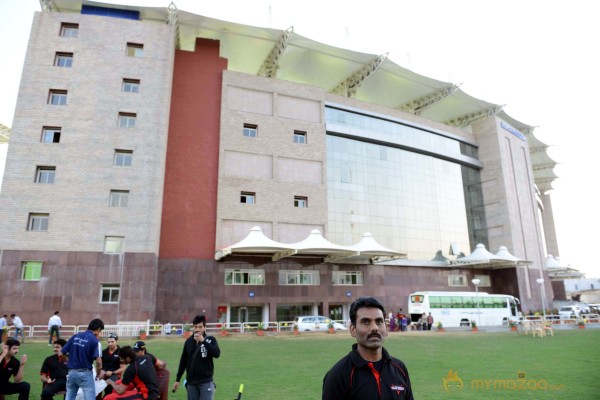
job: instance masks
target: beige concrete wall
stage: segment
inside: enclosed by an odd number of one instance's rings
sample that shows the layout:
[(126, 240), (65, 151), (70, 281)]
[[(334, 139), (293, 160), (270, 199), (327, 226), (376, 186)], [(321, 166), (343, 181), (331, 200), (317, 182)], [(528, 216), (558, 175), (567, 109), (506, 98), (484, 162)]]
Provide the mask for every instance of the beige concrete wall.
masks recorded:
[[(321, 89), (297, 84), (228, 71), (224, 71), (223, 80), (219, 181), (217, 215), (217, 248), (233, 244), (247, 235), (251, 226), (256, 225), (261, 226), (265, 234), (275, 240), (290, 242), (303, 240), (314, 227), (326, 232), (327, 214), (325, 126), (323, 120), (324, 94)], [(242, 133), (244, 124), (258, 125), (258, 134), (256, 138), (244, 137)], [(240, 204), (241, 191), (256, 193), (256, 204)], [(293, 134), (295, 130), (307, 132), (307, 144), (293, 143)], [(308, 197), (308, 208), (294, 208), (294, 196)]]
[[(174, 46), (172, 26), (162, 23), (64, 13), (36, 13), (24, 66), (0, 202), (0, 248), (9, 249), (63, 250), (76, 251), (102, 251), (105, 235), (126, 236), (125, 251), (158, 253), (166, 143), (169, 115)], [(29, 232), (25, 229), (30, 212), (50, 213), (49, 232)], [(37, 165), (56, 167), (55, 184), (38, 184), (33, 182)], [(125, 208), (108, 207), (110, 189), (130, 190), (129, 205)], [(43, 126), (61, 126), (62, 130), (60, 144), (47, 144), (39, 142)], [(113, 166), (114, 149), (133, 150), (133, 165), (127, 169)], [(49, 89), (68, 90), (67, 106), (55, 106), (47, 104)], [(137, 113), (137, 121), (134, 129), (117, 128), (118, 112)], [(56, 52), (72, 52), (74, 56), (72, 68), (53, 67)], [(61, 22), (79, 23), (78, 37), (60, 37)], [(140, 79), (140, 93), (121, 92), (122, 78)], [(126, 57), (127, 42), (144, 44), (143, 58)]]

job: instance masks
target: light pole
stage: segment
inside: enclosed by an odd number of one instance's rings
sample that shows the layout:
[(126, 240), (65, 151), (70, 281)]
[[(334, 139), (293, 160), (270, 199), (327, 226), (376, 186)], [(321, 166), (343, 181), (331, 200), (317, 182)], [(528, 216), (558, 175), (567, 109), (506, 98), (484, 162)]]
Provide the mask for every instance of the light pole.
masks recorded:
[(472, 279), (472, 283), (474, 284), (476, 289), (477, 303), (478, 324), (478, 326), (481, 326), (480, 311), (480, 306), (478, 294), (478, 286), (480, 283), (480, 279), (474, 278), (476, 279)]
[(540, 278), (539, 277), (536, 281), (540, 286), (540, 293), (542, 302), (543, 314), (543, 321), (545, 322), (546, 317), (545, 302), (545, 294), (544, 279)]

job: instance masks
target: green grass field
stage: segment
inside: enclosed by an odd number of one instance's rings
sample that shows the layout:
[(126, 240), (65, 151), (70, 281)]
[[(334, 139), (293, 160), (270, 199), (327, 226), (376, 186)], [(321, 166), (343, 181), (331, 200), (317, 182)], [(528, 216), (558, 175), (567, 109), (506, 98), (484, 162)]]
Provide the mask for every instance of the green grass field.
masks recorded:
[[(599, 399), (600, 385), (599, 351), (600, 329), (574, 330), (556, 331), (555, 336), (542, 339), (519, 335), (513, 332), (489, 333), (418, 332), (405, 334), (393, 333), (386, 341), (385, 346), (391, 354), (403, 360), (408, 366), (416, 399)], [(307, 333), (296, 336), (289, 334), (260, 337), (254, 336), (217, 338), (223, 355), (216, 362), (216, 400), (235, 400), (240, 383), (246, 385), (242, 400), (320, 399), (322, 379), (327, 370), (339, 359), (348, 352), (353, 341), (348, 332), (335, 334)], [(46, 343), (27, 343), (21, 347), (20, 354), (27, 354), (29, 359), (26, 369), (26, 380), (32, 384), (31, 399), (39, 399), (41, 387), (39, 372), (43, 359), (52, 353)], [(168, 339), (150, 339), (145, 342), (150, 352), (167, 362), (173, 382), (184, 339), (176, 337)], [(447, 392), (443, 381), (451, 369), (462, 382), (462, 389), (455, 380)], [(180, 389), (176, 394), (169, 393), (169, 400), (185, 400), (185, 391)], [(122, 337), (120, 345), (132, 345), (134, 341)]]

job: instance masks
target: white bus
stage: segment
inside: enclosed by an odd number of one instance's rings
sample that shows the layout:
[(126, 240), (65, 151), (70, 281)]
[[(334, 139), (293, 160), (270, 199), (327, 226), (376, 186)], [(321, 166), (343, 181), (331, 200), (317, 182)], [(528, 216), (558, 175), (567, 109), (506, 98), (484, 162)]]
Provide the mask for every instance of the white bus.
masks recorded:
[(410, 316), (411, 322), (417, 322), (424, 312), (427, 316), (431, 312), (434, 319), (434, 325), (440, 322), (446, 327), (469, 326), (472, 321), (481, 326), (506, 325), (511, 320), (518, 321), (518, 308), (519, 300), (511, 295), (489, 294), (485, 292), (447, 292), (423, 291), (410, 294), (408, 301), (408, 312)]

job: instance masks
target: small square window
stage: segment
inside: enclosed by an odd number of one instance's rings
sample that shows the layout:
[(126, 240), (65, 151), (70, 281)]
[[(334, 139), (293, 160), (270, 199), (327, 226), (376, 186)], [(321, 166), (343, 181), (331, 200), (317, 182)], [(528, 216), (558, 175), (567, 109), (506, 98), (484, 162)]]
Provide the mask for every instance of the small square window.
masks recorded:
[(59, 127), (43, 127), (42, 131), (41, 142), (44, 143), (59, 143), (60, 141), (61, 132), (61, 128)]
[(119, 113), (118, 120), (118, 126), (122, 128), (135, 128), (136, 118), (136, 114), (134, 113)]
[(109, 206), (112, 207), (127, 207), (128, 203), (128, 199), (129, 191), (125, 190), (111, 190), (110, 193)]
[(253, 138), (257, 137), (257, 125), (245, 124), (244, 123), (243, 132), (243, 136), (247, 137), (251, 137)]
[(132, 57), (142, 57), (144, 53), (143, 46), (143, 44), (129, 43), (127, 43), (126, 52), (127, 56)]
[(125, 92), (135, 93), (139, 93), (140, 80), (132, 79), (123, 79), (122, 87), (122, 91)]
[(307, 208), (308, 206), (308, 201), (307, 197), (301, 196), (294, 196), (294, 207), (301, 208)]
[(42, 262), (37, 261), (23, 261), (22, 264), (22, 268), (21, 279), (28, 281), (39, 281), (41, 278)]
[(78, 35), (78, 29), (79, 25), (75, 23), (62, 23), (61, 26), (60, 32), (60, 36), (65, 37), (77, 37)]
[(104, 243), (104, 254), (122, 254), (124, 251), (124, 237), (110, 236), (106, 236)]
[(128, 167), (132, 165), (132, 157), (133, 151), (127, 150), (122, 150), (116, 149), (114, 155), (114, 159), (113, 164), (116, 166), (124, 167)]
[(305, 144), (307, 143), (306, 132), (300, 131), (294, 131), (293, 142), (296, 143), (301, 144)]
[(48, 231), (49, 214), (35, 213), (30, 213), (29, 216), (27, 230), (32, 231)]
[(54, 183), (55, 177), (55, 173), (56, 167), (50, 166), (38, 166), (36, 169), (36, 173), (34, 183), (45, 183), (50, 184)]
[(100, 303), (110, 303), (114, 304), (119, 302), (120, 290), (120, 284), (102, 284), (101, 287), (100, 299)]
[(55, 66), (69, 68), (72, 66), (73, 58), (73, 53), (59, 53), (57, 52), (55, 56), (54, 65)]
[(67, 93), (69, 93), (65, 90), (55, 90), (53, 89), (49, 91), (48, 102), (48, 104), (55, 105), (66, 105), (67, 103)]
[(256, 198), (256, 194), (252, 192), (241, 192), (241, 198), (240, 196), (241, 203), (248, 204), (255, 204)]

